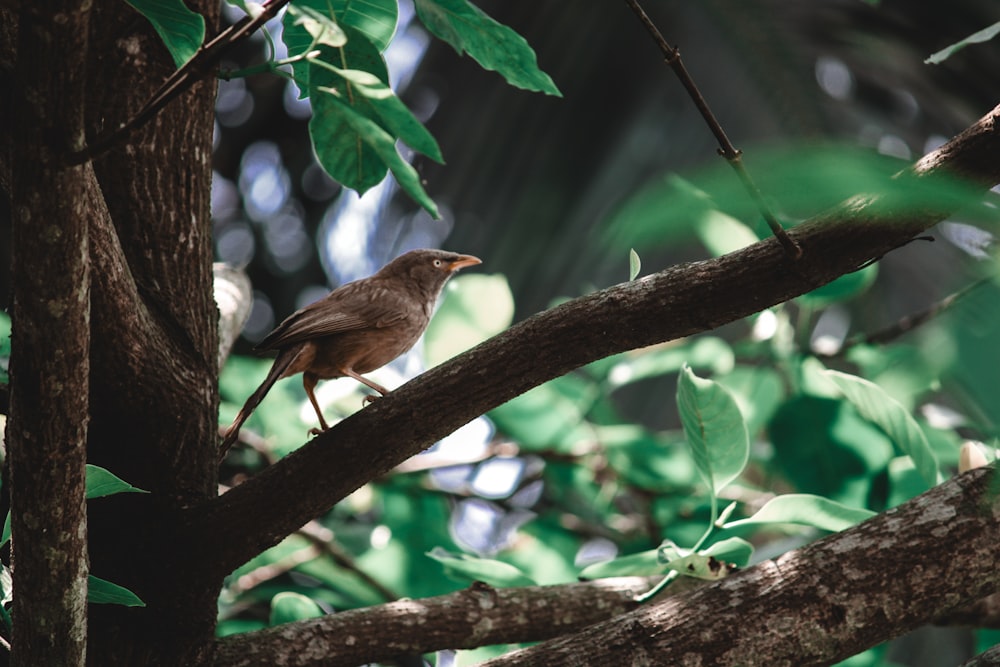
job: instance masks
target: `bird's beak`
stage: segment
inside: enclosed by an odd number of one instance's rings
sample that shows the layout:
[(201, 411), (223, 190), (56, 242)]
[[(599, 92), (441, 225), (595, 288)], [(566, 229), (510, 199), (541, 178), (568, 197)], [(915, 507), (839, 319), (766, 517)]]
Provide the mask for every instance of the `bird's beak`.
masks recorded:
[(469, 255), (460, 255), (458, 259), (446, 265), (450, 273), (466, 267), (483, 263), (479, 258)]

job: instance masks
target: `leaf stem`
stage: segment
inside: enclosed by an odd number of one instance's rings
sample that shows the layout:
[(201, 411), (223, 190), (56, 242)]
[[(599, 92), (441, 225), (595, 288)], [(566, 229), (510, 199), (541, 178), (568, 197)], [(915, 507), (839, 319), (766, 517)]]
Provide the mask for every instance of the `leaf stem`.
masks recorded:
[(802, 257), (802, 248), (785, 231), (765, 201), (762, 194), (743, 163), (741, 151), (735, 148), (717, 119), (683, 63), (679, 49), (670, 45), (640, 5), (637, 0), (625, 0), (649, 33), (665, 57), (665, 61), (672, 69), (686, 90), (719, 144), (719, 154), (728, 161), (774, 235), (791, 258), (796, 260)]

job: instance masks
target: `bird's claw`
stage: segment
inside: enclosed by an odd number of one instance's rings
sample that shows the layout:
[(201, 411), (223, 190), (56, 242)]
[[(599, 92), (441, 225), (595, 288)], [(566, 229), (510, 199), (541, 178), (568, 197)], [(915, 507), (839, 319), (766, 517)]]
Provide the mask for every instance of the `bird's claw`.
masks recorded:
[(367, 406), (367, 405), (376, 401), (380, 397), (373, 394), (369, 394), (364, 397), (362, 402), (363, 406)]

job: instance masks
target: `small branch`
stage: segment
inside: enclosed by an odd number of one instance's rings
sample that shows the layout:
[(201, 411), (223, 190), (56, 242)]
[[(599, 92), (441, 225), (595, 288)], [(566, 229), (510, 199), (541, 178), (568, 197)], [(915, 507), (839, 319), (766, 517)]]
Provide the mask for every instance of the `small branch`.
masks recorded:
[(973, 291), (978, 288), (993, 281), (993, 278), (984, 278), (956, 292), (949, 295), (922, 311), (902, 318), (892, 325), (874, 333), (866, 335), (848, 343), (845, 348), (860, 344), (885, 344), (893, 341), (945, 312)]
[(83, 149), (72, 152), (67, 157), (67, 164), (75, 165), (94, 159), (124, 139), (155, 116), (161, 109), (203, 77), (234, 45), (255, 32), (278, 13), (290, 0), (272, 0), (261, 5), (256, 17), (247, 16), (225, 30), (210, 41), (200, 47), (193, 57), (170, 76), (145, 104), (137, 114), (118, 128), (96, 139)]
[(653, 22), (636, 0), (625, 0), (649, 33), (663, 54), (666, 62), (674, 72), (686, 90), (719, 144), (719, 152), (730, 164), (774, 235), (781, 244), (787, 254), (793, 259), (800, 259), (803, 251), (796, 241), (789, 236), (766, 203), (762, 194), (743, 163), (741, 151), (735, 148), (683, 63), (679, 49), (670, 45), (665, 39)]

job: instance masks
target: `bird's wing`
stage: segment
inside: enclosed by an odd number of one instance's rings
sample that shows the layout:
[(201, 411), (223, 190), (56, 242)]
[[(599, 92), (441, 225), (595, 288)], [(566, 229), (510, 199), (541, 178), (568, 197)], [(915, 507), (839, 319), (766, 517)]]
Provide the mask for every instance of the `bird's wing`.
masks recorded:
[(287, 318), (257, 345), (257, 349), (277, 349), (305, 341), (344, 332), (389, 326), (406, 318), (407, 312), (399, 295), (367, 281), (355, 281), (335, 290), (325, 297), (295, 312)]

